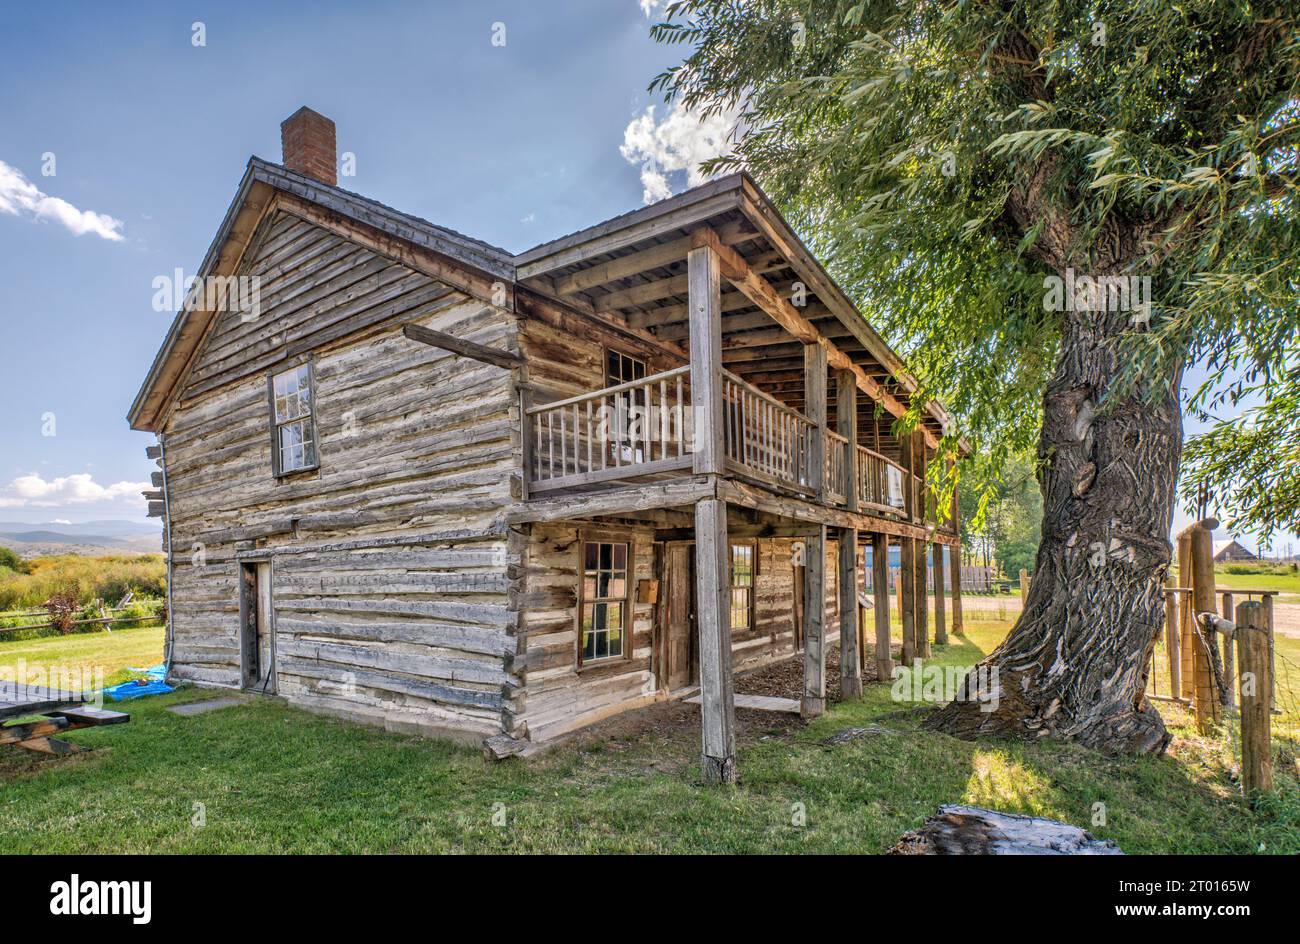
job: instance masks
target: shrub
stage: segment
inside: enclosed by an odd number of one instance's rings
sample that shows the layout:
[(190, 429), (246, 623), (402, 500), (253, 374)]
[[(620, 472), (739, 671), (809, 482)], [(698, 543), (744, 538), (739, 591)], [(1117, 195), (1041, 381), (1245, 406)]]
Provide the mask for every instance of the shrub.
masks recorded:
[(29, 570), (29, 565), (24, 559), (11, 549), (0, 545), (0, 571), (7, 570), (19, 574), (26, 574)]
[(65, 634), (72, 631), (75, 621), (78, 617), (79, 601), (81, 591), (78, 582), (72, 581), (61, 589), (54, 592), (41, 606), (47, 611), (50, 620), (59, 631)]

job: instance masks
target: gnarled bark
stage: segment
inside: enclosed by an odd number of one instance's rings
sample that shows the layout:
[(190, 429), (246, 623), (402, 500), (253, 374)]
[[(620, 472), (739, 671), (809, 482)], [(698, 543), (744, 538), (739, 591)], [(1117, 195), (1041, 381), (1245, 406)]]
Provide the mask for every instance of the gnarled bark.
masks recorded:
[[(1164, 621), (1163, 583), (1171, 554), (1169, 539), (1182, 434), (1177, 377), (1103, 407), (1100, 401), (1120, 368), (1115, 342), (1128, 327), (1128, 312), (1075, 312), (1066, 316), (1058, 365), (1046, 391), (1039, 451), (1044, 508), (1041, 543), (1026, 608), (1006, 640), (980, 666), (993, 679), (997, 706), (968, 697), (954, 701), (930, 717), (926, 725), (967, 739), (988, 734), (1054, 738), (1081, 743), (1108, 753), (1162, 753), (1170, 739), (1160, 717), (1143, 695), (1148, 654)], [(973, 696), (978, 676), (973, 671), (965, 683)]]

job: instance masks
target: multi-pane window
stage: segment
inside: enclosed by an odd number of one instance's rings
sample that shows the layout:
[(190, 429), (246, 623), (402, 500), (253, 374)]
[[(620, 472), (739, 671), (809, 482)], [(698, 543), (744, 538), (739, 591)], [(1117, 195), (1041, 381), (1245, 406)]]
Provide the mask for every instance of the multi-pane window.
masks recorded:
[(642, 379), (646, 376), (647, 368), (646, 362), (614, 350), (606, 350), (606, 386), (613, 386), (632, 381)]
[(753, 615), (755, 563), (755, 546), (751, 544), (731, 544), (731, 627), (733, 631), (743, 631), (752, 628)]
[(305, 364), (271, 376), (274, 435), (273, 441), (275, 473), (280, 474), (317, 467), (317, 451), (314, 420), (312, 374), (310, 364)]
[(614, 542), (585, 542), (583, 546), (583, 562), (581, 612), (581, 658), (584, 663), (623, 656), (626, 649), (629, 544)]
[[(633, 399), (634, 390), (615, 395), (613, 424), (609, 431), (614, 439), (610, 448), (617, 451), (617, 455), (611, 454), (611, 460), (620, 463), (637, 463), (644, 460), (643, 451), (640, 446), (633, 447), (630, 442), (632, 417), (631, 413), (632, 407), (642, 405)], [(606, 386), (611, 387), (646, 377), (647, 367), (646, 362), (617, 351), (606, 349)]]

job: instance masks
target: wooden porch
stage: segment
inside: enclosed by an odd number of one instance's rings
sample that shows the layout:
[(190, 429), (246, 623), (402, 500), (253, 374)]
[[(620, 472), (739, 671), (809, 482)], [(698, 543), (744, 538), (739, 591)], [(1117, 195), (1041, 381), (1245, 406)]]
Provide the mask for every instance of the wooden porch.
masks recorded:
[[(658, 515), (665, 537), (674, 531), (694, 541), (704, 776), (711, 780), (735, 780), (734, 709), (730, 628), (730, 540), (745, 533), (798, 535), (807, 555), (803, 585), (804, 717), (820, 715), (825, 705), (826, 553), (832, 539), (838, 547), (841, 680), (845, 697), (860, 695), (859, 547), (869, 543), (879, 567), (892, 539), (902, 548), (905, 658), (928, 655), (925, 561), (931, 550), (942, 575), (942, 548), (957, 543), (953, 519), (939, 515), (924, 481), (948, 421), (941, 405), (921, 404), (919, 427), (896, 435), (893, 422), (908, 413), (917, 383), (746, 176), (737, 174), (517, 256), (516, 306), (520, 314), (575, 333), (615, 334), (623, 348), (645, 359), (644, 374), (595, 389), (521, 383), (524, 500), (511, 515), (513, 521), (558, 521), (576, 518)], [(879, 679), (890, 677), (887, 597), (877, 624)]]

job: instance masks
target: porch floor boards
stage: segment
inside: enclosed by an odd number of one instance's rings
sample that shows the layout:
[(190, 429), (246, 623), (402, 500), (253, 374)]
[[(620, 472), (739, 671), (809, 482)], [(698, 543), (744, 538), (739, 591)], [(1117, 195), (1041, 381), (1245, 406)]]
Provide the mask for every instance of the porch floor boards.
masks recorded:
[[(796, 699), (736, 693), (734, 697), (735, 707), (739, 709), (750, 709), (800, 715), (800, 702)], [(702, 698), (698, 694), (684, 700), (688, 704), (701, 704)]]

